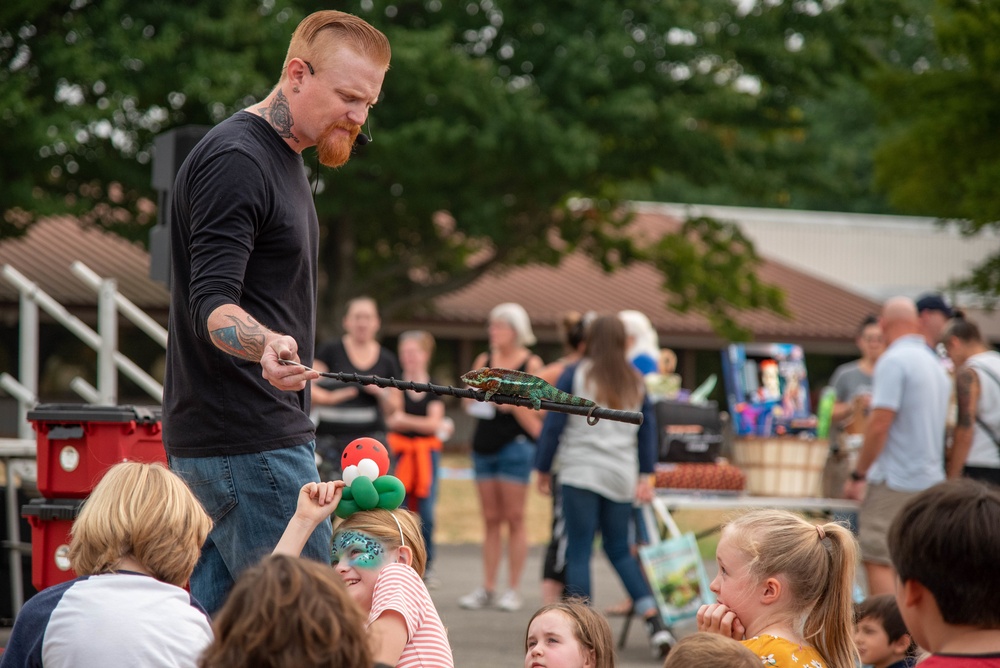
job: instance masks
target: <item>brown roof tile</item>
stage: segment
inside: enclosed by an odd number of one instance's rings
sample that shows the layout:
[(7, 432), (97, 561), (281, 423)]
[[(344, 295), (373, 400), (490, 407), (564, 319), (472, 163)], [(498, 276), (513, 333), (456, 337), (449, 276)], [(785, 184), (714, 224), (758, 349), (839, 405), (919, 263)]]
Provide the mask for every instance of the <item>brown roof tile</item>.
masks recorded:
[[(82, 226), (74, 217), (56, 216), (36, 222), (23, 237), (4, 240), (0, 245), (0, 265), (9, 265), (35, 283), (58, 302), (69, 308), (81, 306), (92, 307), (96, 304), (96, 292), (76, 277), (69, 268), (78, 259), (100, 276), (118, 280), (118, 291), (152, 315), (156, 312), (165, 313), (169, 303), (169, 294), (165, 287), (149, 278), (149, 256), (141, 246), (98, 228)], [(0, 280), (0, 303), (16, 303), (18, 299), (17, 288), (5, 280)]]

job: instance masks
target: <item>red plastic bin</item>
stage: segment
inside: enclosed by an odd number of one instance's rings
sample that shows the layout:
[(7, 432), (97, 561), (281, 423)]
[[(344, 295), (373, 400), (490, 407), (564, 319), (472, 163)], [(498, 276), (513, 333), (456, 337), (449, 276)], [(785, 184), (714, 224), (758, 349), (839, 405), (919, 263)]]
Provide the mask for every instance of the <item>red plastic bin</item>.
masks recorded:
[(73, 404), (43, 404), (28, 412), (27, 417), (36, 431), (38, 488), (43, 497), (51, 498), (85, 498), (108, 469), (121, 461), (159, 462), (166, 464), (166, 455), (162, 442), (161, 407), (115, 406), (100, 406)]
[(22, 507), (22, 514), (28, 521), (32, 531), (31, 543), (32, 549), (32, 585), (39, 590), (76, 578), (76, 574), (70, 566), (69, 555), (70, 529), (84, 501), (80, 499), (43, 499), (32, 499), (28, 504)]

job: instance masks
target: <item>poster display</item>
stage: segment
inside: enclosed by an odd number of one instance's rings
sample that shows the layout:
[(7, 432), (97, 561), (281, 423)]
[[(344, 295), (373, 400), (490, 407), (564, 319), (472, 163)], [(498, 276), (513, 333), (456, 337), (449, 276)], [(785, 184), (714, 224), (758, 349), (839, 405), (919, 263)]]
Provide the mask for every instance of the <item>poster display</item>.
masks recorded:
[(816, 420), (810, 409), (808, 381), (804, 355), (801, 346), (785, 343), (750, 343), (746, 344), (732, 344), (722, 351), (723, 370), (728, 406), (737, 435), (766, 437), (815, 432)]

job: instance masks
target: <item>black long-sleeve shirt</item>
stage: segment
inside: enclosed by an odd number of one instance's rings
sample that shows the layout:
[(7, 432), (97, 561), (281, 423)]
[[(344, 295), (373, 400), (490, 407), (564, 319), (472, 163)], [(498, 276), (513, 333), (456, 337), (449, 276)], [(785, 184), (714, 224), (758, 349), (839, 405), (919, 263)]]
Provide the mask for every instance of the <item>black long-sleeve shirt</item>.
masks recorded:
[(216, 348), (209, 338), (207, 319), (217, 307), (236, 304), (269, 329), (295, 338), (302, 363), (312, 364), (316, 313), (318, 246), (318, 222), (301, 156), (292, 150), (263, 118), (240, 111), (211, 130), (186, 159), (177, 176), (172, 200), (171, 239), (172, 288), (163, 408), (164, 442), (169, 455), (187, 457), (259, 452), (302, 444), (315, 438), (309, 414), (308, 390), (289, 392), (276, 389), (262, 378), (260, 364), (236, 358)]

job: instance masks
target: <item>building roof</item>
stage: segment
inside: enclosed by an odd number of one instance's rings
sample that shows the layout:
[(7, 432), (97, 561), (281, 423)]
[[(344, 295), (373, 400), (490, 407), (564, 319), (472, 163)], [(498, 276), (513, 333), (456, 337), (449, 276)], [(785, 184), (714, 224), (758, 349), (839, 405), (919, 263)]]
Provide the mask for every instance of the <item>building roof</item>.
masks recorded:
[[(612, 313), (625, 309), (635, 309), (647, 314), (666, 345), (716, 350), (722, 343), (704, 316), (695, 313), (679, 314), (667, 306), (669, 295), (661, 289), (662, 277), (651, 265), (639, 262), (608, 274), (581, 252), (565, 257), (558, 266), (536, 265), (496, 269), (457, 291), (435, 299), (431, 309), (406, 325), (433, 327), (440, 333), (480, 339), (490, 310), (498, 303), (514, 300), (526, 308), (540, 339), (557, 340), (557, 324), (563, 313), (569, 310)], [(752, 332), (757, 340), (778, 340), (805, 344), (814, 352), (854, 352), (853, 343), (858, 325), (866, 315), (877, 313), (881, 305), (865, 297), (833, 285), (774, 260), (764, 260), (757, 275), (762, 281), (780, 286), (785, 292), (789, 318), (764, 311), (748, 311), (737, 316), (737, 321)], [(659, 213), (639, 212), (632, 223), (636, 232), (647, 238), (662, 235), (677, 225), (677, 218)]]
[[(972, 270), (1000, 249), (1000, 232), (988, 228), (973, 236), (965, 236), (957, 223), (922, 217), (721, 206), (654, 203), (643, 202), (634, 204), (636, 209), (645, 213), (676, 217), (703, 215), (737, 223), (762, 255), (878, 301), (899, 295), (915, 298), (929, 291), (947, 292), (949, 284), (970, 274)], [(963, 295), (956, 295), (959, 303), (963, 303)]]
[[(100, 277), (117, 279), (118, 291), (150, 315), (165, 323), (170, 294), (165, 287), (149, 278), (149, 257), (143, 246), (93, 226), (85, 226), (70, 216), (56, 216), (37, 221), (23, 237), (4, 239), (0, 245), (0, 267), (9, 266), (21, 273), (62, 305), (72, 310), (96, 307), (97, 293), (72, 273), (71, 266), (76, 261), (81, 261)], [(0, 280), (0, 302), (3, 319), (9, 322), (17, 317), (18, 289), (6, 280)]]

